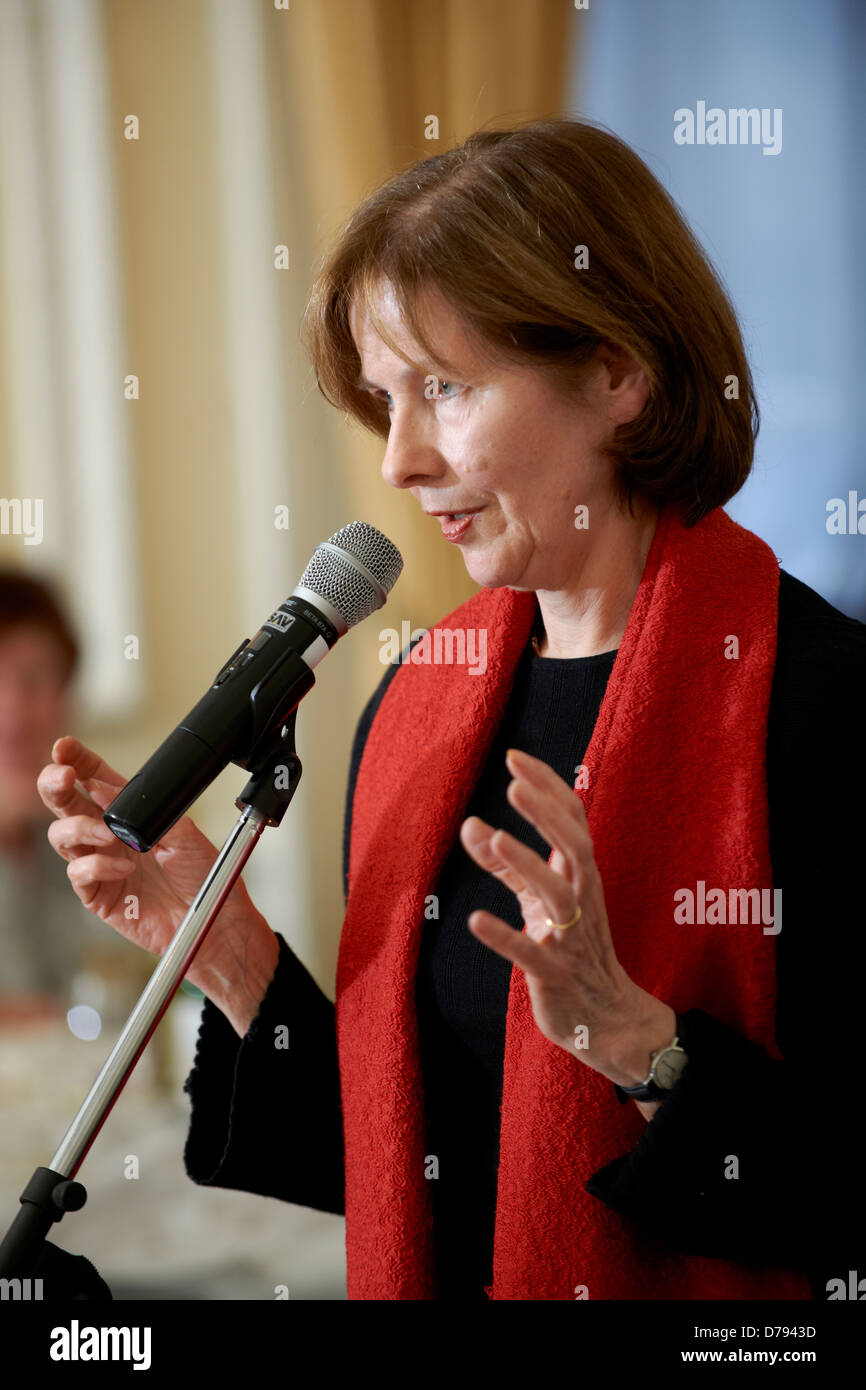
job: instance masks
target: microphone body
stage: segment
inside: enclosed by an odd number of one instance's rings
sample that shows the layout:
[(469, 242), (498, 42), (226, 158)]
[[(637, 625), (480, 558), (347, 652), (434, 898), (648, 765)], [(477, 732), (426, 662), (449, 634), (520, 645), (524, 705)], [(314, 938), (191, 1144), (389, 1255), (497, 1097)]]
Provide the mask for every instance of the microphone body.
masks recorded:
[(117, 837), (139, 852), (149, 851), (230, 762), (249, 770), (258, 750), (271, 743), (315, 681), (314, 668), (349, 627), (382, 606), (402, 567), (402, 558), (390, 541), (368, 524), (355, 521), (318, 547), (294, 592), (269, 617), (251, 640), (244, 640), (216, 675), (209, 689), (106, 809), (102, 817)]

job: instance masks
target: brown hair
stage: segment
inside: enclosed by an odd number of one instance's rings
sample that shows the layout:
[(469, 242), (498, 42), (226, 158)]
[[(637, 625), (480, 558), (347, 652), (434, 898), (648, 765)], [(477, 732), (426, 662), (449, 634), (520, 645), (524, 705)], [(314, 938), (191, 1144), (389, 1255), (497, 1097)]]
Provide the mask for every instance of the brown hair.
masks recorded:
[(34, 626), (43, 629), (57, 644), (61, 661), (61, 681), (65, 685), (74, 673), (79, 657), (78, 642), (50, 582), (32, 577), (13, 569), (0, 569), (0, 638), (15, 627)]
[[(583, 120), (535, 121), (506, 130), (478, 130), (460, 146), (417, 163), (373, 191), (348, 221), (313, 285), (304, 318), (304, 338), (324, 397), (385, 439), (390, 429), (386, 403), (357, 386), (361, 363), (349, 327), (349, 308), (357, 294), (384, 340), (407, 361), (377, 319), (374, 297), (383, 279), (392, 283), (404, 321), (434, 363), (450, 368), (426, 335), (416, 304), (418, 292), (433, 285), (457, 311), (469, 333), (512, 361), (549, 369), (579, 391), (581, 371), (603, 341), (624, 348), (644, 367), (651, 396), (637, 419), (616, 429), (608, 454), (617, 466), (617, 486), (630, 503), (633, 490), (678, 507), (689, 526), (738, 492), (750, 472), (759, 421), (753, 383), (736, 316), (723, 284), (671, 198), (640, 158), (615, 135)], [(588, 268), (575, 269), (575, 248), (588, 249)]]

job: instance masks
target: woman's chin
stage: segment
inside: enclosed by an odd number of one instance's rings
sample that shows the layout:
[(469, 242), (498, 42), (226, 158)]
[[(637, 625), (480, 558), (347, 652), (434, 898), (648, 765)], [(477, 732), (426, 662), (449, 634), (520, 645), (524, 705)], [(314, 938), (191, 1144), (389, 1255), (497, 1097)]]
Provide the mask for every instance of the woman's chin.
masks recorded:
[(494, 588), (506, 585), (508, 581), (501, 577), (501, 568), (494, 565), (473, 564), (467, 563), (466, 567), (468, 575), (477, 585), (487, 588)]
[(520, 583), (522, 566), (515, 563), (514, 557), (496, 551), (496, 547), (477, 547), (469, 546), (462, 550), (464, 562), (468, 575), (479, 586), (488, 588), (515, 587)]

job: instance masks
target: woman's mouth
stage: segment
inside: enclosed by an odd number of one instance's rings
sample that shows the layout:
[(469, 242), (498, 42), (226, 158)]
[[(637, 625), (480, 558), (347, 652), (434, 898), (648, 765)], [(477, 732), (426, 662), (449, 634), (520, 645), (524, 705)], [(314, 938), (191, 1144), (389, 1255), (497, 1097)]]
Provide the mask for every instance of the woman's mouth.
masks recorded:
[(457, 542), (464, 536), (474, 519), (476, 512), (448, 514), (440, 515), (443, 536), (450, 542)]

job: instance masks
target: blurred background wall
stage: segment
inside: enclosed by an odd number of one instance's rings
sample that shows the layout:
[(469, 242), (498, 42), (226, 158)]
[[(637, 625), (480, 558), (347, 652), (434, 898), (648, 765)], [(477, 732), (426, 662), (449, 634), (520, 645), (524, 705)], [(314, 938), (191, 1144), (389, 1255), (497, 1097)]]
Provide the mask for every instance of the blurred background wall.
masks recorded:
[[(734, 518), (766, 539), (785, 567), (847, 613), (866, 619), (866, 546), (863, 533), (830, 534), (827, 528), (829, 499), (866, 498), (866, 397), (860, 380), (866, 352), (866, 265), (862, 245), (866, 200), (862, 145), (866, 106), (866, 7), (861, 0), (728, 0), (722, 5), (684, 0), (620, 0), (590, 6), (582, 43), (573, 53), (570, 87), (576, 109), (609, 126), (637, 150), (678, 203), (725, 281), (738, 311), (756, 382), (762, 420), (753, 474), (727, 509)], [(674, 112), (700, 102), (709, 107), (781, 109), (781, 151), (767, 156), (757, 146), (674, 144)]]
[[(67, 727), (128, 777), (195, 702), (224, 660), (293, 587), (316, 544), (355, 517), (377, 524), (402, 550), (406, 566), (384, 613), (334, 649), (301, 712), (297, 739), (305, 775), (282, 828), (265, 834), (245, 876), (257, 904), (332, 997), (342, 909), (340, 839), (349, 751), (357, 716), (381, 676), (378, 628), (427, 627), (473, 592), (459, 555), (409, 497), (384, 485), (379, 474), (382, 444), (349, 424), (321, 398), (298, 339), (305, 298), (322, 256), (362, 197), (400, 168), (451, 146), (477, 127), (571, 114), (602, 120), (635, 147), (675, 196), (727, 282), (740, 313), (755, 369), (764, 422), (754, 476), (729, 510), (772, 544), (784, 565), (846, 611), (866, 618), (866, 537), (827, 534), (827, 500), (866, 486), (861, 445), (864, 267), (859, 245), (864, 195), (857, 150), (863, 107), (864, 8), (855, 1), (750, 0), (608, 0), (285, 0), (0, 0), (0, 495), (44, 501), (41, 539), (0, 533), (0, 563), (54, 579), (82, 639), (83, 659)], [(289, 1282), (293, 1297), (343, 1297), (341, 1220), (245, 1195), (196, 1189), (181, 1170), (187, 1101), (181, 1095), (200, 1003), (180, 996), (81, 1173), (92, 1186), (91, 1206), (59, 1228), (58, 1243), (88, 1253), (121, 1296), (271, 1297), (274, 1282)], [(121, 990), (110, 988), (99, 1040), (72, 1039), (62, 1020), (7, 1026), (0, 1055), (4, 1140), (0, 1169), (0, 1226), (5, 1226), (33, 1166), (48, 1160), (119, 1026)], [(784, 109), (783, 150), (773, 158), (752, 147), (677, 146), (674, 110), (696, 104)], [(217, 844), (228, 834), (244, 774), (230, 767), (195, 807), (195, 820)], [(148, 1152), (147, 1181), (124, 1183), (120, 1169), (129, 1145)], [(151, 962), (122, 942), (132, 999)], [(439, 117), (439, 139), (424, 138), (430, 114)]]

